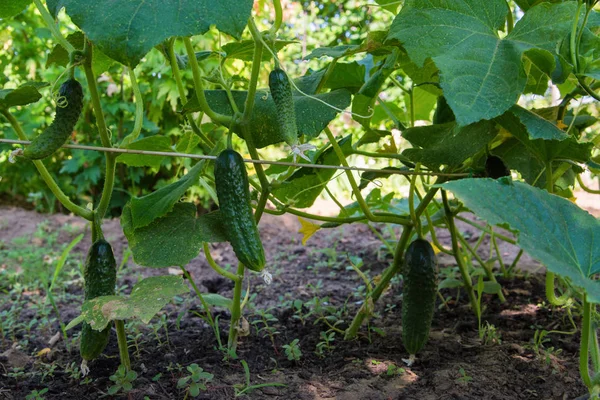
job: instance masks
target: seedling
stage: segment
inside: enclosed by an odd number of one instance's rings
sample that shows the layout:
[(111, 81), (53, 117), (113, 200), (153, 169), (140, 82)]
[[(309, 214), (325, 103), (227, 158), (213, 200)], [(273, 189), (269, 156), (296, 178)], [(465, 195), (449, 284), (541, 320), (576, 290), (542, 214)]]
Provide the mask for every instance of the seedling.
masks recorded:
[(283, 346), (285, 353), (289, 361), (299, 361), (302, 355), (302, 353), (299, 346), (299, 339), (295, 339), (289, 344), (287, 344)]
[(108, 390), (108, 394), (114, 395), (120, 392), (127, 393), (132, 390), (133, 386), (133, 382), (137, 379), (137, 373), (132, 370), (127, 371), (126, 367), (124, 365), (120, 365), (115, 373), (108, 378), (115, 384), (111, 385)]
[(185, 398), (186, 400), (189, 396), (196, 397), (199, 395), (201, 390), (206, 392), (207, 388), (207, 384), (211, 382), (214, 376), (213, 374), (206, 372), (200, 367), (196, 363), (189, 365), (186, 369), (190, 374), (186, 376), (180, 378), (177, 383), (177, 387), (181, 389), (185, 388), (186, 393)]

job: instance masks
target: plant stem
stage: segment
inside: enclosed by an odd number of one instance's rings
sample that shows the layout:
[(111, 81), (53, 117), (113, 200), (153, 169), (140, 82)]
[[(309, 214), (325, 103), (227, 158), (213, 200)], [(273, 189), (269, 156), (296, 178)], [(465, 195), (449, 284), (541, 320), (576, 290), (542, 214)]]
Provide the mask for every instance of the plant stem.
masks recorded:
[(46, 7), (42, 4), (41, 0), (34, 0), (34, 3), (52, 34), (59, 43), (68, 53), (72, 53), (75, 49), (73, 45), (67, 41), (65, 37), (61, 34), (59, 29), (54, 19), (51, 15)]
[[(421, 227), (420, 218), (417, 218), (415, 211), (414, 202), (414, 198), (416, 187), (416, 183), (418, 175), (415, 174), (411, 177), (410, 182), (409, 196), (408, 200), (409, 204), (409, 211), (412, 222), (417, 234), (420, 239), (423, 235)], [(420, 167), (418, 162), (415, 168), (415, 172), (418, 172)]]
[[(570, 41), (570, 54), (571, 62), (573, 66), (574, 70), (573, 72), (577, 75), (578, 71), (578, 62), (577, 55), (578, 57), (577, 48), (577, 33), (579, 21), (579, 16), (581, 11), (582, 3), (581, 1), (578, 1), (578, 4), (571, 30)], [(583, 30), (586, 27), (582, 27)]]
[(581, 177), (580, 174), (577, 174), (576, 176), (578, 184), (580, 185), (581, 189), (588, 193), (593, 194), (600, 194), (600, 190), (595, 190), (590, 188), (586, 186)]
[[(170, 64), (174, 79), (176, 83), (182, 105), (186, 100), (185, 91), (182, 80), (181, 75), (175, 54), (174, 49), (174, 40), (170, 40), (166, 46), (169, 57)], [(214, 144), (198, 127), (194, 119), (192, 114), (187, 114), (186, 117), (191, 127), (193, 132), (206, 144), (211, 148), (213, 148)]]
[[(371, 212), (363, 196), (351, 171), (345, 170), (346, 176), (352, 188), (352, 191), (362, 211), (368, 219), (373, 222), (390, 222), (399, 224), (403, 224), (404, 221), (400, 222), (400, 218), (397, 222), (395, 216), (385, 220), (378, 217)], [(329, 127), (326, 127), (324, 131), (326, 132), (329, 141), (340, 162), (343, 166), (348, 167), (349, 165), (342, 150)]]
[(230, 126), (233, 120), (233, 118), (229, 116), (217, 113), (211, 109), (206, 99), (204, 92), (204, 85), (203, 85), (201, 73), (190, 38), (184, 36), (183, 40), (188, 57), (188, 61), (192, 70), (195, 92), (198, 103), (203, 112), (214, 122), (218, 123), (225, 126)]
[[(37, 169), (45, 183), (60, 203), (67, 209), (73, 213), (89, 221), (92, 221), (93, 217), (92, 211), (74, 204), (62, 191), (41, 160), (32, 160), (33, 163)], [(28, 140), (27, 135), (26, 135), (17, 119), (7, 110), (0, 110), (2, 114), (12, 126), (20, 140)]]
[(254, 49), (252, 67), (247, 97), (246, 99), (243, 116), (243, 121), (248, 124), (253, 111), (258, 80), (260, 74), (263, 49), (263, 44), (261, 34), (258, 30), (252, 18), (250, 18), (248, 22), (248, 27), (254, 40)]
[(559, 307), (565, 305), (570, 297), (570, 291), (568, 290), (559, 297), (556, 296), (555, 291), (555, 274), (549, 270), (546, 271), (545, 286), (545, 291), (546, 297), (549, 303), (555, 307)]
[[(491, 235), (492, 231), (488, 228), (475, 223), (459, 215), (458, 214), (455, 218), (472, 226), (482, 231)], [(515, 245), (517, 244), (517, 241), (506, 236), (494, 232), (493, 234), (498, 238), (508, 243)]]
[(592, 384), (589, 372), (589, 348), (591, 324), (591, 303), (588, 302), (586, 294), (583, 294), (583, 315), (580, 346), (580, 354), (579, 366), (581, 378), (586, 386), (590, 389), (592, 388)]
[[(496, 277), (491, 269), (487, 265), (459, 232), (456, 232), (459, 240), (461, 242), (462, 246), (466, 248), (472, 255), (476, 260), (480, 266), (484, 269), (489, 280), (493, 282), (497, 283)], [(506, 300), (500, 287), (497, 293), (499, 299), (503, 304)]]
[(457, 237), (457, 231), (454, 222), (454, 217), (450, 208), (446, 193), (446, 191), (442, 190), (442, 198), (446, 215), (448, 229), (451, 235), (452, 247), (456, 261), (462, 276), (471, 305), (474, 311), (478, 311), (478, 303), (474, 291), (472, 281), (466, 266), (465, 266), (460, 247), (459, 248)]
[(404, 228), (396, 248), (392, 265), (385, 270), (376, 286), (373, 290), (369, 299), (366, 299), (354, 318), (350, 326), (347, 328), (344, 339), (349, 340), (355, 338), (364, 320), (370, 313), (369, 304), (374, 305), (388, 285), (393, 276), (399, 272), (402, 266), (404, 250), (405, 249), (412, 234), (413, 226), (406, 226)]
[(184, 276), (190, 283), (197, 296), (198, 296), (206, 312), (209, 323), (217, 335), (218, 332), (215, 325), (215, 322), (212, 316), (209, 305), (206, 302), (201, 293), (195, 282), (187, 270), (183, 266), (179, 266), (183, 272)]
[[(92, 68), (93, 50), (93, 46), (86, 40), (84, 47), (85, 59), (83, 66), (91, 97), (94, 114), (96, 118), (96, 122), (102, 143), (103, 147), (112, 148), (112, 144), (108, 132), (101, 105), (100, 98), (96, 84), (96, 80)], [(117, 156), (113, 153), (105, 152), (105, 159), (106, 165), (105, 180), (101, 198), (97, 208), (97, 213), (100, 220), (103, 218), (109, 206), (114, 186), (116, 160)]]
[(491, 241), (493, 244), (494, 249), (498, 259), (498, 262), (504, 278), (508, 278), (508, 273), (506, 269), (505, 264), (502, 258), (502, 256), (499, 250), (499, 249), (495, 235), (495, 233), (492, 228), (492, 232), (493, 232), (490, 236)]
[(275, 35), (280, 28), (282, 24), (283, 19), (283, 15), (282, 8), (280, 0), (273, 0), (274, 9), (275, 13), (275, 18), (274, 23), (272, 26), (270, 30), (271, 35)]
[(233, 353), (235, 353), (237, 346), (237, 338), (239, 331), (239, 321), (241, 317), (241, 299), (243, 280), (244, 275), (245, 271), (245, 267), (242, 263), (238, 263), (237, 273), (239, 280), (235, 284), (233, 296), (233, 300), (231, 312), (231, 318), (229, 334), (228, 341), (228, 349)]
[(115, 320), (115, 326), (117, 334), (118, 344), (121, 363), (125, 367), (127, 371), (131, 371), (131, 364), (129, 356), (126, 335), (124, 324), (124, 320)]
[(239, 276), (227, 271), (222, 268), (215, 262), (210, 253), (210, 249), (207, 242), (203, 242), (203, 247), (205, 256), (210, 267), (214, 269), (217, 273), (235, 282), (240, 280)]
[(128, 68), (129, 75), (134, 96), (135, 100), (135, 118), (133, 131), (123, 139), (120, 147), (129, 144), (137, 139), (140, 135), (143, 123), (144, 112), (143, 101), (140, 89), (137, 80), (135, 73), (134, 68)]

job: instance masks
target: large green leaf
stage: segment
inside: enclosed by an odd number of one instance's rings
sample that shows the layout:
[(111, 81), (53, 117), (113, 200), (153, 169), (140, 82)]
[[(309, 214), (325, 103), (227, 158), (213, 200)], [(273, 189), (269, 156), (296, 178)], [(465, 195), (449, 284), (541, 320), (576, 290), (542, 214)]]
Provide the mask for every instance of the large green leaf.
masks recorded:
[(106, 55), (126, 65), (134, 67), (147, 52), (167, 38), (173, 36), (190, 36), (204, 33), (209, 30), (211, 25), (215, 25), (221, 31), (239, 39), (246, 26), (253, 4), (253, 0), (122, 0), (100, 1), (78, 0), (61, 0), (72, 20)]
[(4, 89), (0, 90), (0, 108), (7, 109), (16, 106), (21, 106), (36, 102), (43, 96), (39, 93), (39, 89), (48, 85), (47, 83), (41, 82), (28, 82), (15, 89)]
[(135, 262), (143, 266), (155, 267), (183, 266), (187, 264), (199, 254), (203, 242), (219, 242), (226, 241), (226, 234), (223, 229), (219, 211), (196, 217), (196, 206), (191, 203), (177, 203), (169, 213), (153, 222), (149, 225), (138, 229), (134, 228), (129, 204), (124, 207), (121, 218), (121, 224), (134, 258)]
[(464, 179), (443, 184), (442, 187), (452, 192), (468, 207), (491, 224), (508, 224), (514, 229), (519, 231), (518, 244), (533, 257), (540, 261), (551, 271), (568, 278), (577, 286), (586, 290), (589, 300), (595, 303), (600, 303), (600, 282), (590, 279), (595, 274), (600, 272), (600, 221), (568, 200), (562, 198), (520, 182), (509, 184), (489, 179)]
[(323, 89), (335, 90), (344, 88), (349, 90), (353, 93), (359, 90), (364, 83), (365, 77), (365, 66), (355, 62), (347, 63), (337, 62), (334, 66), (330, 74), (327, 73), (329, 65), (317, 71), (312, 72), (310, 71), (305, 75), (295, 80), (295, 83), (299, 89), (308, 94), (314, 94), (324, 78), (328, 76), (326, 80), (322, 85)]
[[(253, 60), (255, 43), (253, 40), (245, 40), (238, 42), (231, 42), (222, 46), (222, 50), (226, 53), (225, 58), (234, 59), (238, 59), (249, 62)], [(287, 40), (275, 40), (275, 50), (278, 52), (289, 44), (298, 43), (297, 41)], [(272, 55), (267, 51), (263, 51), (262, 58), (263, 61), (269, 61), (272, 59)]]
[[(134, 150), (158, 151), (163, 152), (172, 152), (171, 141), (168, 137), (157, 135), (138, 140), (125, 146), (124, 148)], [(127, 166), (144, 167), (146, 166), (158, 169), (160, 166), (165, 156), (146, 155), (138, 154), (122, 154), (117, 157), (117, 161), (129, 165)]]
[[(259, 90), (256, 94), (255, 105), (250, 122), (250, 130), (253, 135), (256, 147), (261, 148), (273, 144), (283, 142), (284, 138), (277, 120), (277, 111), (269, 91)], [(296, 94), (294, 98), (299, 135), (304, 135), (310, 138), (318, 136), (330, 121), (334, 119), (338, 112), (330, 107), (318, 101), (302, 95)], [(227, 115), (234, 115), (230, 103), (224, 90), (209, 90), (205, 92), (208, 103), (214, 111)], [(345, 109), (350, 103), (351, 96), (349, 91), (342, 89), (326, 93), (314, 95), (319, 99), (340, 109)], [(232, 95), (239, 109), (243, 111), (247, 91), (233, 91)], [(184, 106), (182, 112), (195, 112), (200, 111), (196, 97), (192, 95), (190, 99)], [(241, 136), (241, 130), (239, 126), (234, 126), (232, 130)]]
[(594, 143), (580, 143), (573, 137), (569, 136), (550, 122), (531, 112), (516, 106), (495, 120), (505, 129), (518, 139), (528, 149), (530, 153), (536, 157), (543, 163), (559, 159), (568, 159), (580, 162), (585, 162), (589, 160)]
[[(283, 202), (292, 204), (295, 208), (306, 208), (312, 206), (315, 201), (326, 185), (336, 172), (334, 169), (317, 169), (310, 167), (303, 167), (298, 170), (290, 177), (280, 184), (277, 188), (273, 190), (273, 195)], [(340, 165), (340, 161), (333, 148), (329, 148), (319, 156), (317, 160), (314, 160), (316, 164), (333, 165)], [(352, 146), (351, 135), (348, 135), (338, 142), (344, 153), (347, 154), (351, 152)]]
[(455, 122), (428, 126), (409, 128), (403, 132), (403, 137), (419, 148), (406, 149), (402, 154), (415, 162), (420, 162), (427, 166), (435, 168), (441, 165), (460, 166), (464, 161), (484, 148), (497, 134), (494, 123), (486, 120), (460, 128)]
[(508, 8), (505, 0), (458, 0), (454, 1), (438, 0), (407, 0), (403, 9), (395, 19), (389, 33), (389, 38), (400, 40), (413, 61), (420, 67), (430, 56), (441, 71), (440, 83), (449, 104), (453, 110), (460, 125), (466, 125), (484, 119), (489, 119), (502, 114), (514, 104), (525, 87), (527, 80), (523, 67), (522, 55), (527, 50), (537, 48), (553, 52), (558, 42), (569, 32), (577, 4), (571, 1), (558, 4), (543, 3), (531, 8), (517, 23), (510, 34), (501, 40), (497, 32), (504, 26)]
[[(198, 162), (195, 166), (190, 169), (187, 174), (175, 182), (161, 188), (156, 191), (142, 197), (132, 197), (130, 201), (131, 216), (133, 228), (137, 229), (148, 225), (152, 222), (168, 213), (190, 187), (197, 183), (206, 165), (206, 161), (203, 160)], [(211, 155), (217, 155), (223, 148), (223, 140), (212, 150)]]
[(5, 19), (10, 18), (22, 12), (33, 0), (2, 0), (0, 3), (0, 18)]
[(189, 292), (189, 288), (180, 276), (153, 276), (145, 279), (137, 283), (133, 288), (130, 296), (102, 296), (83, 302), (81, 315), (69, 323), (67, 330), (84, 321), (90, 325), (94, 330), (104, 330), (112, 320), (127, 320), (137, 318), (146, 324), (175, 296), (181, 295)]

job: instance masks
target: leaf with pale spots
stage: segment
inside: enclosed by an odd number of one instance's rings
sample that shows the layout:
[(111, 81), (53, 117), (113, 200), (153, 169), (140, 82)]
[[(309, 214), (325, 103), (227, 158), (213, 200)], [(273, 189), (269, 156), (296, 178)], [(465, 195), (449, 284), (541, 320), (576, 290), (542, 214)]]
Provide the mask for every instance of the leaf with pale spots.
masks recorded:
[(84, 321), (88, 323), (94, 330), (104, 330), (112, 320), (126, 320), (136, 318), (146, 324), (175, 296), (181, 295), (189, 292), (189, 288), (180, 276), (156, 276), (144, 279), (135, 285), (129, 297), (121, 296), (102, 296), (83, 302), (81, 315), (74, 319), (66, 328), (69, 329)]

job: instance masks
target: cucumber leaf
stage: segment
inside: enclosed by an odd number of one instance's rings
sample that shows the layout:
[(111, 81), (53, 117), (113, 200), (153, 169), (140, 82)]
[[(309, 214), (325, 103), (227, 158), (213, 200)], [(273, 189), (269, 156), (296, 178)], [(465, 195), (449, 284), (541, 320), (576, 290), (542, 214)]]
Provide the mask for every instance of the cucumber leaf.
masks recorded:
[(39, 93), (39, 89), (49, 85), (43, 82), (27, 82), (14, 89), (4, 89), (0, 90), (0, 108), (5, 109), (16, 106), (21, 106), (36, 102), (43, 96)]
[(121, 224), (136, 263), (143, 266), (159, 268), (164, 267), (186, 265), (200, 253), (203, 242), (222, 242), (227, 240), (226, 233), (223, 228), (219, 211), (196, 217), (196, 206), (191, 203), (176, 203), (171, 211), (163, 217), (157, 219), (147, 226), (136, 229), (133, 226), (129, 204), (124, 207), (121, 218)]
[(73, 320), (67, 325), (66, 329), (70, 329), (80, 323), (85, 321), (95, 330), (102, 331), (112, 320), (127, 320), (137, 318), (146, 324), (175, 296), (184, 294), (189, 292), (189, 288), (180, 276), (154, 276), (139, 281), (133, 288), (130, 296), (102, 296), (83, 302), (81, 315)]
[(545, 265), (550, 271), (570, 279), (573, 284), (584, 289), (588, 296), (588, 300), (595, 303), (600, 303), (600, 282), (592, 279), (593, 275), (600, 272), (600, 221), (568, 200), (521, 182), (505, 183), (490, 179), (464, 179), (443, 184), (442, 188), (451, 191), (468, 207), (479, 216), (493, 224), (508, 224), (518, 232), (518, 244), (533, 257)]
[[(277, 120), (277, 110), (269, 92), (265, 90), (257, 90), (255, 104), (250, 123), (250, 130), (254, 138), (254, 142), (257, 148), (261, 148), (285, 141)], [(314, 99), (295, 93), (294, 100), (297, 119), (298, 134), (312, 138), (318, 136), (322, 131), (336, 116), (338, 112), (330, 107)], [(205, 93), (208, 104), (214, 111), (227, 115), (234, 115), (230, 103), (224, 90), (207, 90)], [(350, 105), (351, 93), (347, 90), (341, 89), (315, 95), (315, 97), (340, 109), (344, 109)], [(195, 96), (192, 92), (188, 102), (183, 107), (182, 112), (185, 113), (201, 111)], [(247, 94), (247, 91), (233, 91), (232, 95), (239, 109), (243, 110)], [(241, 137), (241, 130), (239, 126), (234, 126), (233, 131)]]

